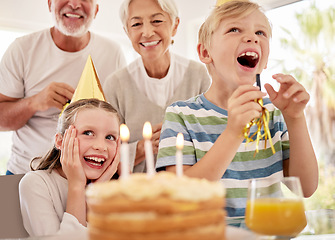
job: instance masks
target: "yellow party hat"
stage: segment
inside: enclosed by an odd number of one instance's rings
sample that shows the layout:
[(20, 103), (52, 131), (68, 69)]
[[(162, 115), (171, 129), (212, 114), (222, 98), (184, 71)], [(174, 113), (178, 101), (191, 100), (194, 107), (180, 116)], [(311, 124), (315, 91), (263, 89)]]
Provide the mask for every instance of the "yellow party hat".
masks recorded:
[(90, 55), (89, 55), (85, 66), (78, 84), (71, 101), (72, 102), (82, 99), (92, 98), (96, 98), (101, 100), (106, 101), (100, 82), (95, 68), (92, 59)]
[[(97, 73), (92, 60), (91, 56), (89, 54), (87, 61), (76, 89), (71, 100), (71, 103), (79, 100), (82, 99), (96, 98), (103, 101), (106, 101)], [(67, 106), (69, 104), (66, 104), (63, 109), (64, 110)]]

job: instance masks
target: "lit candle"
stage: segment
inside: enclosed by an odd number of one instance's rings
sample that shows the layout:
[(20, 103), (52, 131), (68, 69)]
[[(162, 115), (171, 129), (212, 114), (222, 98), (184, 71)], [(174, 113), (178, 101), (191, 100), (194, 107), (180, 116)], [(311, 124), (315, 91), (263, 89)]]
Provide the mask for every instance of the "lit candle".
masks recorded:
[(152, 136), (152, 128), (150, 123), (149, 122), (145, 122), (143, 129), (143, 137), (145, 140), (144, 145), (145, 149), (146, 165), (147, 171), (147, 175), (150, 177), (154, 175), (155, 175), (154, 162), (154, 158), (153, 154), (151, 138)]
[(121, 150), (120, 148), (121, 154), (121, 179), (127, 179), (129, 176), (129, 147), (128, 143), (129, 137), (129, 131), (128, 127), (124, 124), (121, 124), (120, 127), (120, 135), (122, 143), (121, 144)]
[(183, 175), (183, 168), (182, 151), (184, 144), (184, 138), (182, 133), (178, 133), (176, 141), (176, 149), (177, 147), (176, 156), (176, 174), (179, 178), (180, 177)]

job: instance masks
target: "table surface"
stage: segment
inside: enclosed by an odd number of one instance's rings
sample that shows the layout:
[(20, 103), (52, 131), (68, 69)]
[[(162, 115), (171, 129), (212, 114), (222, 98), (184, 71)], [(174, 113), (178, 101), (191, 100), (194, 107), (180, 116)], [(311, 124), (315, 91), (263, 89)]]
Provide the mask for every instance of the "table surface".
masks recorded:
[[(74, 232), (70, 234), (54, 236), (36, 237), (23, 238), (15, 239), (10, 239), (13, 240), (89, 240), (89, 239), (87, 231), (83, 231), (79, 232)], [(241, 228), (239, 228), (227, 226), (226, 233), (226, 240), (257, 240), (257, 236), (251, 232)], [(296, 238), (292, 239), (293, 240), (335, 240), (335, 234), (327, 234), (323, 235), (308, 235), (300, 236)]]

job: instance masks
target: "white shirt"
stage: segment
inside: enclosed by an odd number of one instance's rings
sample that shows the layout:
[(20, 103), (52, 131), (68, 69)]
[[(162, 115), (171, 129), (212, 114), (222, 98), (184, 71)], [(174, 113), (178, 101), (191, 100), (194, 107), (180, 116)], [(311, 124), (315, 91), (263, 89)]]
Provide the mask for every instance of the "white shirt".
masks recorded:
[(129, 65), (128, 70), (131, 75), (136, 83), (140, 91), (145, 94), (149, 100), (153, 102), (162, 107), (165, 107), (167, 103), (173, 96), (178, 85), (183, 81), (183, 77), (189, 65), (189, 59), (183, 58), (175, 54), (170, 53), (171, 58), (170, 62), (171, 64), (168, 71), (167, 75), (163, 78), (159, 79), (149, 77), (146, 71), (141, 58), (136, 59), (133, 64)]
[(59, 175), (54, 169), (50, 174), (47, 170), (39, 170), (37, 171), (33, 171), (26, 173), (20, 182), (19, 187), (20, 204), (24, 227), (30, 236), (41, 236), (70, 233), (75, 230), (87, 231), (87, 228), (80, 224), (76, 217), (66, 212), (66, 208), (68, 189), (68, 180)]

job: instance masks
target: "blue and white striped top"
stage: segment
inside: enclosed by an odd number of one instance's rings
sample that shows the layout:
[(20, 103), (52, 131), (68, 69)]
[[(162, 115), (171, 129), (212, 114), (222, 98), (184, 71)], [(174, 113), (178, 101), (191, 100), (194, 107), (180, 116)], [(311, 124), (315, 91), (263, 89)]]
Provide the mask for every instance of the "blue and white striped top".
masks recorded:
[[(176, 151), (175, 147), (177, 134), (180, 132), (184, 135), (183, 165), (193, 165), (199, 161), (213, 145), (216, 140), (225, 129), (227, 125), (228, 117), (228, 112), (208, 101), (203, 94), (202, 94), (185, 101), (179, 101), (174, 103), (167, 108), (161, 133), (158, 156), (156, 167), (159, 171), (167, 166), (176, 165), (175, 155)], [(265, 141), (261, 140), (259, 144), (259, 152), (254, 156), (256, 142), (246, 144), (244, 140), (231, 163), (226, 171), (222, 173), (222, 181), (226, 190), (226, 209), (228, 217), (244, 217), (249, 179), (256, 178), (273, 178), (274, 182), (283, 177), (283, 160), (289, 159), (289, 138), (287, 128), (282, 115), (280, 111), (274, 107), (268, 98), (264, 98), (264, 106), (268, 109), (270, 117), (269, 126), (273, 143), (276, 153), (272, 153), (269, 141), (266, 144), (266, 149), (264, 149)], [(254, 125), (250, 130), (250, 136), (258, 129)]]

